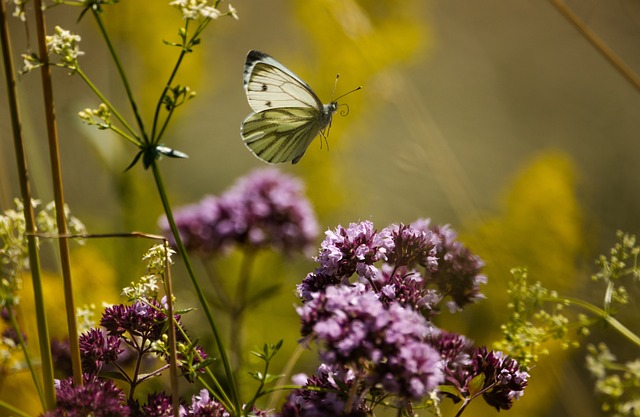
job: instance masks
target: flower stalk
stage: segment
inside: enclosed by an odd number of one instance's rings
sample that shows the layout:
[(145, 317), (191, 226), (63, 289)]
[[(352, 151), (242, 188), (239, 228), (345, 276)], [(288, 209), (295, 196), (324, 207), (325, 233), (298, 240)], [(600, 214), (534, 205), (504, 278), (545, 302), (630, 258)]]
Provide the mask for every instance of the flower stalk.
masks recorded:
[(27, 239), (30, 267), (34, 292), (37, 325), (41, 359), (43, 388), (41, 388), (37, 379), (33, 381), (39, 394), (40, 400), (44, 409), (52, 409), (55, 405), (55, 395), (52, 358), (49, 346), (49, 336), (45, 311), (40, 263), (37, 242), (35, 235), (36, 230), (34, 213), (32, 204), (27, 162), (19, 110), (14, 67), (11, 52), (9, 34), (7, 24), (6, 6), (5, 2), (0, 2), (0, 34), (9, 105), (19, 182), (24, 206), (25, 225), (27, 233)]
[[(57, 224), (59, 235), (64, 236), (68, 234), (65, 212), (65, 205), (56, 121), (55, 116), (53, 93), (50, 68), (48, 64), (48, 53), (46, 41), (46, 28), (42, 0), (34, 0), (34, 9), (36, 20), (37, 37), (40, 59), (43, 64), (40, 69), (42, 79), (46, 121), (49, 146)], [(64, 289), (66, 317), (69, 335), (71, 358), (74, 381), (77, 385), (82, 385), (82, 371), (78, 341), (78, 335), (74, 303), (68, 239), (61, 236), (58, 240)], [(51, 360), (50, 351), (47, 356)]]
[(172, 209), (168, 199), (157, 162), (154, 160), (151, 166), (154, 178), (162, 203), (166, 217), (173, 235), (178, 253), (182, 258), (199, 300), (204, 313), (210, 326), (219, 351), (224, 370), (228, 380), (231, 398), (235, 409), (239, 412), (241, 409), (238, 392), (229, 358), (218, 330), (209, 304), (196, 276), (190, 261), (189, 255), (183, 243), (177, 226), (174, 219)]

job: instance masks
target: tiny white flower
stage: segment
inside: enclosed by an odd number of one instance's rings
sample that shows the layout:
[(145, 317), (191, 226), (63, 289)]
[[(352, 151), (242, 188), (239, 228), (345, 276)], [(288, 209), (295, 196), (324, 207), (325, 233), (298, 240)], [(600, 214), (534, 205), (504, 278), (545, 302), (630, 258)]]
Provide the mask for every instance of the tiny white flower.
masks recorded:
[(232, 16), (234, 19), (239, 20), (239, 15), (238, 17), (237, 11), (230, 3), (228, 6), (228, 10), (227, 14)]
[(184, 19), (190, 20), (205, 19), (216, 19), (222, 15), (222, 13), (214, 7), (209, 5), (207, 0), (175, 0), (168, 3), (172, 6), (174, 6), (180, 10)]
[(56, 26), (54, 35), (48, 36), (46, 37), (46, 41), (49, 53), (50, 54), (59, 55), (62, 60), (62, 65), (72, 69), (77, 67), (77, 58), (85, 53), (80, 50), (78, 45), (81, 40), (81, 36), (73, 34), (69, 31)]

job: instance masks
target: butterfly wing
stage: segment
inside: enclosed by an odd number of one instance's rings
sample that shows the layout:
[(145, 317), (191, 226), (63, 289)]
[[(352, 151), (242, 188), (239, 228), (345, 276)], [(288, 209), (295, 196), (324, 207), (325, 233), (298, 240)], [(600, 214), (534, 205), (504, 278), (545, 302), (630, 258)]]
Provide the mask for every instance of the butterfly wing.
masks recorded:
[(318, 112), (322, 112), (323, 106), (321, 102), (309, 86), (291, 71), (270, 56), (259, 51), (251, 50), (247, 57), (244, 70), (244, 86), (249, 104), (255, 112), (277, 108), (314, 108)]
[(242, 122), (241, 129), (241, 135), (245, 144), (255, 156), (268, 163), (282, 163), (291, 161), (294, 165), (300, 160), (315, 137), (330, 123), (332, 112), (317, 111), (314, 107), (290, 107), (288, 108), (276, 108), (253, 113)]

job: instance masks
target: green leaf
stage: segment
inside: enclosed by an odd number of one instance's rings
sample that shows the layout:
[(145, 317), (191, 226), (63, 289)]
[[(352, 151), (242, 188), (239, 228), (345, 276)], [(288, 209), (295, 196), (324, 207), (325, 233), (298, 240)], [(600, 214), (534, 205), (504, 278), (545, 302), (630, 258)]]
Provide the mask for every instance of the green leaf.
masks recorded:
[(481, 373), (472, 379), (469, 383), (468, 387), (470, 396), (475, 397), (480, 392), (481, 392), (484, 387), (485, 382), (486, 378), (484, 373)]
[(464, 400), (464, 396), (458, 391), (458, 389), (453, 386), (449, 385), (441, 385), (438, 387), (438, 391), (442, 393), (451, 395), (451, 396), (460, 400)]
[(283, 377), (285, 375), (283, 374), (267, 374), (264, 379), (265, 384), (266, 383), (269, 383), (277, 380)]

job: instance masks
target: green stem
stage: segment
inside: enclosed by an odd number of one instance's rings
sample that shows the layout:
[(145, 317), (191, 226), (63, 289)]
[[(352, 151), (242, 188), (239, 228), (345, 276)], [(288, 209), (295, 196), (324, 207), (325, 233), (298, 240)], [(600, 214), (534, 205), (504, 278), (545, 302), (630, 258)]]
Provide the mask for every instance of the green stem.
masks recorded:
[[(276, 384), (279, 387), (284, 386), (280, 384), (285, 381), (289, 381), (294, 368), (301, 356), (306, 350), (303, 346), (299, 343), (294, 351), (290, 356), (282, 371), (282, 375)], [(274, 393), (269, 398), (267, 405), (267, 409), (274, 409), (281, 401), (281, 390), (274, 391)], [(295, 386), (295, 388), (299, 388), (299, 386)]]
[(9, 415), (14, 415), (14, 414), (20, 417), (31, 417), (30, 415), (5, 402), (1, 400), (0, 401), (0, 408), (3, 408), (11, 413), (13, 413)]
[(23, 352), (27, 366), (30, 372), (39, 397), (42, 404), (46, 403), (43, 391), (41, 386), (36, 375), (34, 367), (24, 339), (21, 331), (16, 320), (13, 309), (13, 306), (9, 305), (7, 308), (11, 325), (15, 331), (18, 338), (18, 342)]
[(234, 359), (234, 369), (239, 370), (242, 365), (242, 333), (246, 307), (246, 302), (249, 282), (251, 275), (250, 274), (255, 256), (255, 251), (249, 248), (243, 254), (243, 258), (240, 267), (238, 280), (235, 297), (231, 309), (230, 326), (230, 351)]
[(265, 379), (267, 378), (269, 370), (269, 366), (270, 362), (268, 358), (265, 362), (262, 378), (260, 380), (258, 388), (257, 388), (252, 400), (246, 405), (246, 410), (251, 410), (256, 400), (262, 395), (265, 384)]
[(463, 403), (455, 415), (455, 417), (459, 417), (470, 403), (470, 398), (468, 397), (464, 399)]
[[(157, 102), (153, 120), (151, 138), (151, 143), (157, 144), (156, 132), (158, 127), (158, 123), (160, 111), (162, 107), (164, 98), (166, 96), (167, 92), (171, 86), (186, 53), (190, 51), (184, 43), (186, 39), (186, 34), (183, 38), (183, 45), (177, 60), (172, 71), (162, 92)], [(188, 27), (189, 20), (187, 20), (184, 30), (187, 31)]]
[(131, 89), (123, 67), (110, 39), (100, 16), (96, 9), (92, 8), (92, 13), (95, 19), (116, 66), (124, 87), (131, 106), (144, 141), (147, 142), (147, 138), (144, 137), (145, 133), (144, 125)]
[(95, 85), (90, 80), (79, 67), (75, 69), (76, 72), (103, 103), (108, 107), (110, 111), (118, 120), (130, 133), (133, 137), (123, 135), (124, 137), (135, 145), (139, 147), (141, 144), (135, 131), (128, 123), (111, 103), (106, 98)]
[(229, 296), (225, 287), (220, 283), (219, 276), (212, 261), (210, 259), (208, 262), (201, 258), (202, 264), (206, 274), (213, 288), (213, 295), (218, 299), (213, 301), (214, 305), (218, 307), (224, 311), (230, 311), (232, 307), (232, 301)]
[[(2, 50), (7, 90), (18, 173), (18, 177), (23, 201), (30, 267), (34, 291), (34, 299), (43, 377), (44, 391), (44, 397), (41, 401), (43, 409), (48, 410), (55, 408), (55, 393), (52, 362), (46, 316), (44, 309), (44, 299), (43, 295), (40, 262), (36, 237), (31, 233), (36, 233), (35, 218), (32, 205), (26, 154), (19, 111), (14, 65), (12, 59), (9, 33), (7, 24), (6, 3), (0, 0), (0, 40), (2, 44)], [(38, 382), (33, 380), (37, 387)]]
[(178, 252), (184, 263), (197, 295), (204, 313), (213, 333), (214, 338), (217, 345), (228, 382), (232, 401), (235, 408), (235, 414), (240, 413), (242, 409), (239, 400), (237, 388), (232, 370), (227, 353), (214, 320), (213, 314), (209, 306), (203, 291), (201, 288), (191, 264), (189, 256), (183, 243), (178, 229), (174, 219), (170, 203), (166, 194), (160, 171), (156, 161), (154, 160), (151, 166), (156, 184), (170, 228), (175, 240)]
[(168, 327), (168, 332), (169, 352), (171, 359), (169, 363), (170, 367), (170, 383), (172, 395), (172, 405), (174, 417), (179, 417), (179, 408), (178, 385), (177, 354), (176, 329), (174, 317), (174, 308), (172, 284), (170, 271), (169, 248), (168, 240), (164, 240), (163, 245), (165, 255), (164, 272), (164, 276), (165, 292), (167, 299)]
[[(214, 384), (216, 389), (215, 390), (210, 387), (203, 378), (198, 376), (198, 380), (200, 380), (205, 388), (216, 398), (216, 400), (224, 405), (226, 409), (231, 409), (233, 406), (227, 394), (219, 383), (215, 376), (208, 367), (204, 368), (206, 374), (210, 377)], [(191, 344), (192, 342), (189, 337), (184, 330), (179, 325), (176, 320), (175, 325), (187, 344)], [(205, 360), (197, 351), (195, 352), (198, 356), (199, 360)]]
[(171, 107), (168, 114), (163, 123), (155, 139), (155, 143), (159, 143), (168, 125), (172, 115), (173, 115), (175, 108), (176, 107)]
[[(606, 311), (594, 305), (579, 299), (568, 297), (561, 298), (574, 305), (581, 307), (601, 317), (617, 331), (633, 343), (640, 347), (640, 337), (633, 332), (612, 316)], [(557, 299), (548, 301), (558, 301)]]

